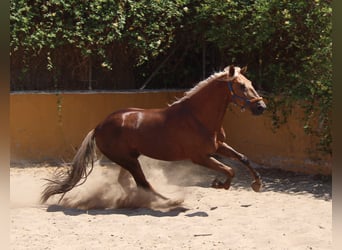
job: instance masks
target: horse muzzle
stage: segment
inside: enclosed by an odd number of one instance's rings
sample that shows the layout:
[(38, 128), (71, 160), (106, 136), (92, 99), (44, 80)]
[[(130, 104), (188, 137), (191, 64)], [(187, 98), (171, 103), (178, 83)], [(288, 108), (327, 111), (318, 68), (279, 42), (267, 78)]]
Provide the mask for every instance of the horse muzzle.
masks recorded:
[(258, 100), (260, 101), (255, 102), (253, 106), (252, 104), (251, 110), (253, 115), (261, 115), (267, 107), (263, 100)]

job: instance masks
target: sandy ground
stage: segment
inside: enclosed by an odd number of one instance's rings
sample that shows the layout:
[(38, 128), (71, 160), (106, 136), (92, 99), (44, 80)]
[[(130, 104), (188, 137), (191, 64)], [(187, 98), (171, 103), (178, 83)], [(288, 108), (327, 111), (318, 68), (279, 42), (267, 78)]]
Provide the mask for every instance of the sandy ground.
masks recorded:
[[(56, 205), (56, 199), (52, 199), (48, 204), (39, 204), (40, 193), (45, 182), (42, 178), (49, 178), (56, 167), (45, 165), (37, 165), (13, 166), (10, 171), (11, 181), (11, 249), (18, 249), (206, 249), (317, 249), (321, 250), (332, 249), (332, 219), (331, 180), (315, 176), (297, 174), (276, 170), (258, 169), (264, 180), (264, 192), (256, 193), (249, 188), (251, 177), (240, 164), (231, 162), (237, 174), (229, 190), (214, 189), (210, 187), (212, 180), (218, 175), (214, 172), (186, 162), (166, 163), (143, 158), (142, 163), (147, 177), (157, 191), (170, 198), (172, 202), (166, 202), (136, 189), (132, 181), (128, 180), (128, 187), (120, 186), (117, 181), (118, 167), (96, 166), (86, 183), (72, 191), (66, 196), (63, 205)], [(95, 207), (107, 207), (107, 209), (78, 209)]]

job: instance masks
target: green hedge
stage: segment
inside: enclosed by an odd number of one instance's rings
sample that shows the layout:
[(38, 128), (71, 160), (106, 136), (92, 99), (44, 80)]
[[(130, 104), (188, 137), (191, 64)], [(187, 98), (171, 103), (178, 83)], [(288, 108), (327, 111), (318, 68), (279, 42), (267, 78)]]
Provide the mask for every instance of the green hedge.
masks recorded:
[[(57, 0), (38, 0), (34, 1), (20, 0), (12, 0), (11, 5), (11, 49), (12, 65), (15, 72), (12, 79), (12, 89), (45, 88), (49, 89), (58, 88), (82, 88), (82, 81), (86, 81), (89, 76), (89, 68), (94, 68), (95, 74), (92, 80), (105, 82), (103, 88), (134, 88), (133, 69), (152, 59), (169, 48), (172, 42), (175, 31), (179, 24), (183, 15), (183, 1), (133, 1), (129, 0), (121, 1), (98, 0), (94, 1), (75, 0), (71, 1)], [(110, 79), (112, 77), (119, 78), (116, 82)], [(104, 73), (106, 79), (100, 78)], [(102, 89), (101, 82), (97, 87)], [(108, 85), (106, 81), (113, 83)], [(81, 86), (77, 87), (77, 81)], [(76, 86), (71, 85), (76, 82)]]
[(321, 138), (320, 149), (331, 154), (331, 143), (332, 71), (332, 14), (331, 1), (313, 0), (290, 1), (286, 0), (151, 0), (134, 1), (130, 0), (95, 0), (91, 1), (79, 0), (68, 1), (62, 0), (12, 0), (10, 21), (11, 29), (11, 90), (44, 89), (56, 90), (75, 89), (129, 89), (140, 88), (145, 82), (146, 88), (188, 88), (200, 80), (232, 63), (242, 66), (248, 65), (249, 70), (248, 77), (252, 79), (259, 91), (266, 91), (275, 127), (286, 121), (286, 114), (290, 112), (293, 101), (301, 100), (307, 114), (305, 130)]

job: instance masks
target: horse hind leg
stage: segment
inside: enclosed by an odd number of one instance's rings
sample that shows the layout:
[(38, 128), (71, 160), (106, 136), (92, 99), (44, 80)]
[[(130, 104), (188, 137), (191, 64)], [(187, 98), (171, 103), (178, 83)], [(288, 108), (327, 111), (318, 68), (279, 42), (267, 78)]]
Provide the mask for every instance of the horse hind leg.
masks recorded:
[(143, 172), (140, 164), (137, 158), (130, 158), (125, 160), (115, 161), (124, 169), (120, 170), (119, 177), (119, 182), (120, 182), (124, 179), (128, 179), (124, 177), (128, 173), (124, 170), (126, 170), (132, 175), (138, 187), (152, 193), (158, 197), (164, 200), (169, 200), (168, 198), (162, 195), (156, 191), (154, 189), (151, 185), (147, 180)]

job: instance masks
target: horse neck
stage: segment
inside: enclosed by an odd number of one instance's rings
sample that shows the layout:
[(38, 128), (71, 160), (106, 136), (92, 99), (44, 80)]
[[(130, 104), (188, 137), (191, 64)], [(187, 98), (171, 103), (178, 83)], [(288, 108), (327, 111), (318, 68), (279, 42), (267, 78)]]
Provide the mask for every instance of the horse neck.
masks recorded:
[(187, 104), (191, 111), (191, 112), (196, 118), (199, 121), (211, 132), (216, 132), (221, 128), (226, 109), (229, 101), (227, 90), (227, 84), (222, 81), (214, 80), (202, 88), (195, 93), (187, 100)]

